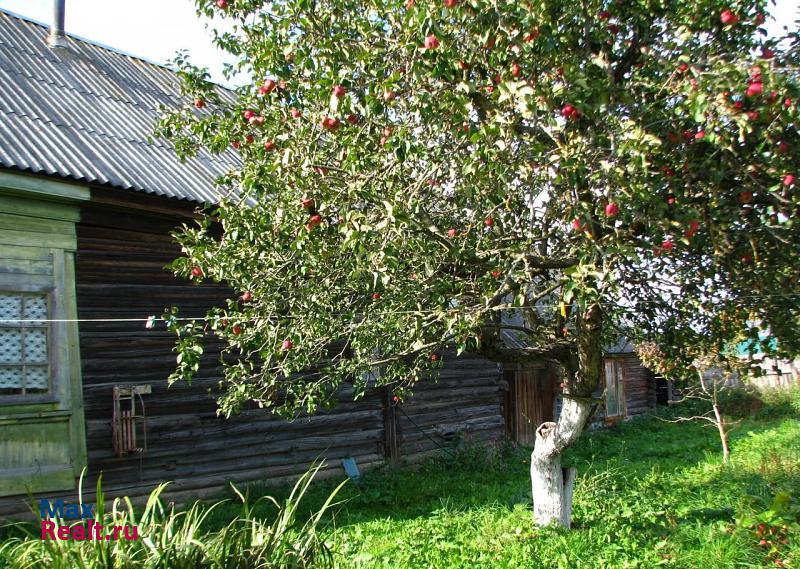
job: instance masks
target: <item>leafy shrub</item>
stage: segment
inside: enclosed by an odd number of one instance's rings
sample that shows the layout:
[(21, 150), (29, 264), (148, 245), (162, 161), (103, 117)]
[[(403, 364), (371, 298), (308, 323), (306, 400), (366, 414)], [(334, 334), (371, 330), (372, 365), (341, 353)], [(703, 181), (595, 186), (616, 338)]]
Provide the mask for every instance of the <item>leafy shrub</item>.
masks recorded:
[(744, 515), (737, 519), (737, 525), (749, 532), (756, 543), (766, 551), (767, 558), (772, 560), (775, 566), (786, 566), (792, 543), (800, 533), (800, 504), (790, 493), (782, 492), (776, 495), (768, 502), (757, 496), (748, 497), (756, 513)]
[[(331, 567), (333, 563), (332, 553), (326, 543), (323, 517), (330, 509), (344, 481), (332, 490), (319, 508), (302, 524), (297, 523), (297, 509), (322, 465), (316, 465), (303, 475), (282, 503), (266, 495), (251, 504), (247, 496), (233, 488), (241, 502), (241, 512), (218, 531), (208, 531), (208, 517), (223, 501), (207, 506), (197, 502), (182, 512), (164, 505), (160, 496), (168, 484), (162, 484), (151, 493), (140, 516), (127, 497), (114, 500), (110, 511), (105, 511), (101, 481), (97, 485), (95, 521), (105, 528), (116, 526), (137, 526), (138, 540), (43, 540), (33, 531), (18, 527), (25, 535), (9, 538), (0, 545), (0, 567), (12, 569), (99, 569), (123, 567), (127, 569), (279, 569), (314, 567)], [(253, 509), (261, 500), (270, 502), (276, 511), (270, 523), (253, 515)], [(85, 525), (85, 520), (70, 524), (54, 519), (58, 525)]]
[(800, 416), (800, 385), (796, 385), (789, 388), (776, 389), (776, 388), (762, 390), (761, 397), (765, 404), (762, 414), (770, 417), (781, 416)]

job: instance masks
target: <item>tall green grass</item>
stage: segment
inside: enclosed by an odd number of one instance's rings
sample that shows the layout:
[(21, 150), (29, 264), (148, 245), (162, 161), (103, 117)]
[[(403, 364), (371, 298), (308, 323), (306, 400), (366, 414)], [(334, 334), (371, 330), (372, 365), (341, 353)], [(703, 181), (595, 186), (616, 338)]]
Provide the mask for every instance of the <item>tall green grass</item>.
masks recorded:
[[(237, 514), (218, 530), (209, 528), (209, 516), (225, 502), (218, 502), (209, 506), (196, 502), (183, 511), (164, 505), (161, 496), (168, 484), (162, 484), (151, 493), (143, 509), (139, 513), (128, 498), (114, 500), (109, 511), (105, 509), (101, 481), (97, 483), (94, 521), (103, 525), (106, 530), (114, 526), (137, 526), (138, 539), (76, 541), (72, 540), (45, 540), (28, 526), (19, 526), (17, 530), (21, 535), (9, 538), (0, 545), (0, 567), (10, 569), (270, 569), (286, 569), (333, 566), (333, 556), (327, 541), (329, 534), (323, 520), (345, 482), (333, 488), (311, 516), (298, 520), (298, 509), (321, 466), (316, 465), (301, 477), (284, 500), (279, 501), (269, 496), (263, 496), (252, 502), (247, 495), (233, 488), (240, 504)], [(270, 504), (270, 516), (265, 518), (254, 516), (254, 510), (263, 502)], [(61, 519), (57, 525), (69, 525)], [(71, 524), (85, 524), (85, 520)]]

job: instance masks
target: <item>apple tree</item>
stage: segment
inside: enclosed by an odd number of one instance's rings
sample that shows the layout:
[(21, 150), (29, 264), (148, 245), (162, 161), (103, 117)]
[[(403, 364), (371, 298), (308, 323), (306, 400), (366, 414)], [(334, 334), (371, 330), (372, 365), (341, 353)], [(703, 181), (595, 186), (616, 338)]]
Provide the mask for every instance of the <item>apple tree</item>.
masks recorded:
[(177, 236), (186, 255), (173, 264), (177, 275), (225, 283), (241, 294), (197, 321), (168, 320), (178, 335), (179, 366), (173, 378), (191, 378), (206, 340), (224, 342), (222, 413), (232, 413), (249, 400), (290, 415), (328, 404), (343, 383), (363, 392), (371, 378), (402, 396), (435, 373), (446, 345), (503, 362), (550, 361), (563, 370), (563, 408), (556, 422), (539, 425), (531, 465), (535, 523), (569, 525), (571, 500), (559, 457), (584, 429), (602, 373), (602, 346), (624, 330), (680, 349), (683, 339), (769, 330), (784, 353), (798, 352), (800, 197), (794, 175), (800, 170), (796, 36), (780, 43), (763, 35), (764, 0), (600, 0), (524, 2), (501, 0), (197, 0), (199, 14), (227, 22), (215, 41), (240, 62), (228, 71), (253, 78), (230, 98), (209, 82), (203, 70), (180, 61), (187, 105), (163, 118), (158, 129), (182, 154), (238, 152), (242, 165), (220, 180), (221, 200)]

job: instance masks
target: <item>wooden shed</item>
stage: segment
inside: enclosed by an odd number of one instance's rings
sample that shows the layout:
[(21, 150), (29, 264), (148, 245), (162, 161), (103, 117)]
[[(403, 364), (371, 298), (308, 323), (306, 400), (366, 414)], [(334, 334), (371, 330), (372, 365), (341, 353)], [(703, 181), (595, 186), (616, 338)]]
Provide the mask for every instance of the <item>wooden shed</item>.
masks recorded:
[(377, 388), (355, 402), (346, 388), (340, 394), (341, 404), (330, 411), (288, 422), (260, 409), (248, 409), (228, 421), (217, 416), (214, 396), (220, 377), (214, 346), (203, 355), (201, 372), (193, 384), (167, 387), (166, 378), (174, 368), (173, 336), (164, 329), (147, 330), (145, 318), (175, 304), (186, 315), (198, 315), (223, 300), (225, 291), (177, 279), (163, 267), (180, 253), (169, 232), (192, 218), (198, 205), (215, 201), (214, 180), (237, 162), (235, 156), (202, 155), (182, 164), (166, 144), (148, 140), (161, 105), (179, 106), (179, 80), (172, 70), (69, 35), (63, 48), (47, 46), (48, 27), (0, 10), (0, 130), (0, 469), (0, 519), (28, 511), (28, 495), (68, 497), (85, 466), (89, 489), (101, 472), (108, 496), (141, 496), (166, 479), (172, 481), (169, 497), (178, 500), (219, 492), (229, 481), (278, 483), (299, 475), (314, 459), (329, 458), (329, 473), (342, 473), (338, 459), (353, 457), (362, 469), (388, 461), (417, 460), (466, 437), (482, 441), (503, 436), (499, 366), (481, 358), (446, 356), (440, 382), (422, 387), (408, 405), (395, 406), (388, 391)]
[[(611, 424), (645, 413), (657, 405), (666, 405), (668, 401), (667, 380), (657, 377), (641, 363), (629, 342), (621, 340), (616, 345), (606, 347), (603, 360), (604, 370), (602, 381), (595, 393), (600, 402), (594, 415), (595, 425)], [(560, 382), (558, 369), (543, 363), (534, 365), (506, 365), (504, 371), (504, 388), (503, 411), (506, 434), (510, 439), (525, 445), (533, 445), (535, 441), (535, 430), (543, 422), (556, 420), (560, 407)]]

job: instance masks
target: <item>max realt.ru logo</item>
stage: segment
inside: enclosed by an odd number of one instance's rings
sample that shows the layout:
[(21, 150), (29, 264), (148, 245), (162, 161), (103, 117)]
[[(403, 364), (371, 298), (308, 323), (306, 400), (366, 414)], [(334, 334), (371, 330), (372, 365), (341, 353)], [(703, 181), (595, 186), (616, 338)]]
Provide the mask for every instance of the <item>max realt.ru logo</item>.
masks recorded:
[(116, 525), (106, 528), (95, 519), (95, 505), (90, 503), (76, 503), (66, 502), (61, 499), (52, 500), (42, 499), (40, 502), (41, 540), (57, 540), (92, 541), (125, 539), (130, 541), (138, 539), (138, 527), (129, 525)]

